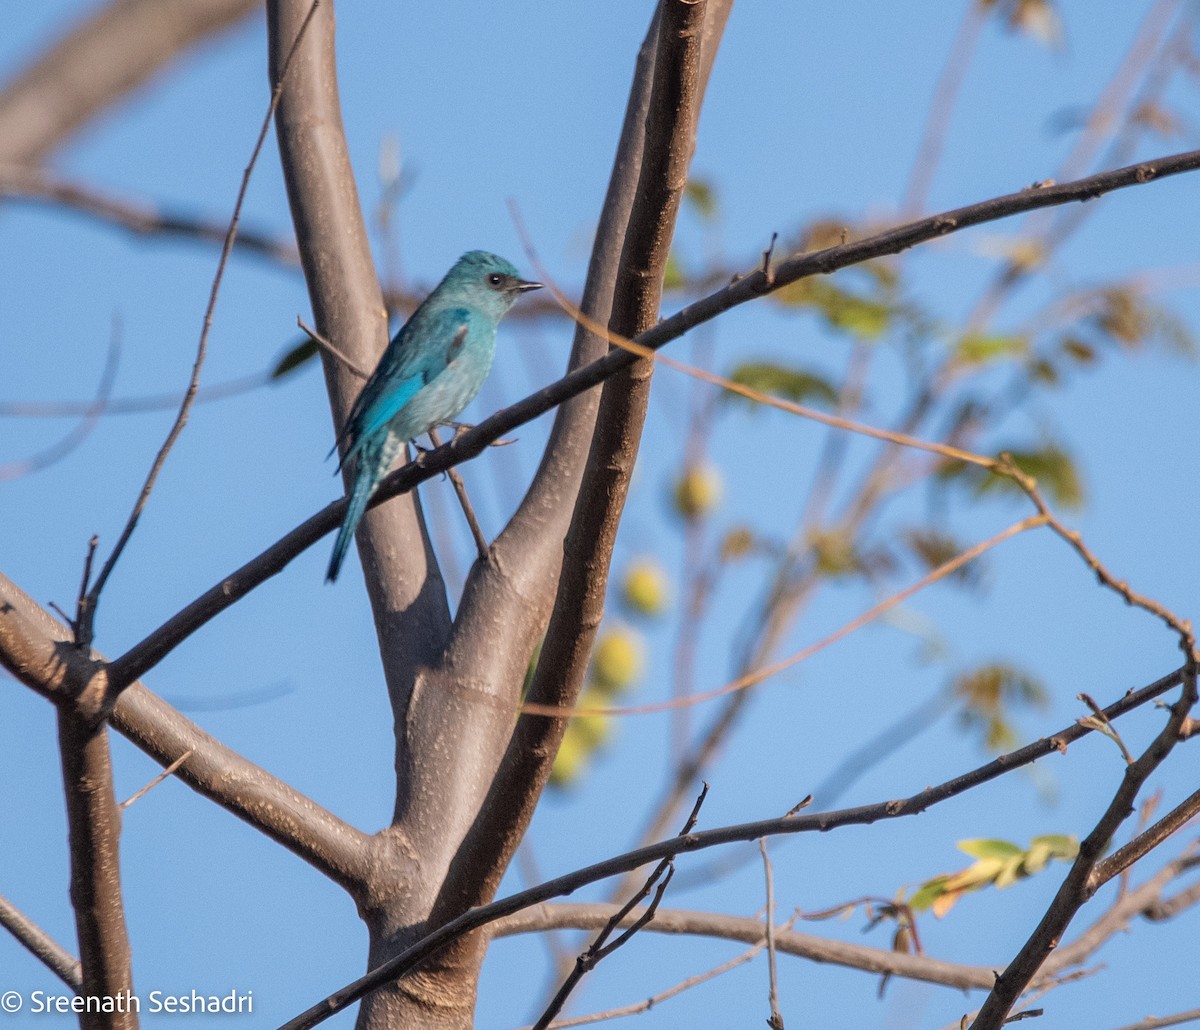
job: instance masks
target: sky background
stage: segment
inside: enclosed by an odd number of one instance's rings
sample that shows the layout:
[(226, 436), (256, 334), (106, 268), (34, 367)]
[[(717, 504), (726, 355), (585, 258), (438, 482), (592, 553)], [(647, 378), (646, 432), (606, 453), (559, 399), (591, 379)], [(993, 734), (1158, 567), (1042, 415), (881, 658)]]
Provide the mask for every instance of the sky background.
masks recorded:
[[(426, 288), (466, 249), (495, 249), (533, 275), (505, 202), (517, 202), (542, 262), (568, 291), (578, 294), (650, 2), (566, 4), (535, 0), (520, 5), (365, 3), (339, 5), (339, 88), (363, 207), (377, 209), (381, 139), (397, 138), (411, 184), (396, 209), (399, 274)], [(751, 269), (770, 238), (825, 216), (859, 223), (896, 217), (927, 109), (964, 4), (741, 3), (735, 6), (708, 90), (692, 169), (719, 197), (715, 221), (685, 210), (676, 242), (684, 266)], [(711, 774), (702, 827), (780, 815), (823, 780), (843, 754), (940, 690), (953, 669), (1004, 656), (1037, 674), (1050, 690), (1049, 708), (1020, 716), (1023, 737), (1045, 736), (1081, 715), (1080, 690), (1106, 703), (1179, 665), (1174, 637), (1103, 590), (1061, 542), (1041, 530), (990, 554), (981, 593), (939, 585), (905, 606), (907, 625), (936, 625), (948, 651), (941, 662), (921, 662), (922, 640), (893, 622), (875, 625), (767, 684)], [(379, 828), (393, 807), (391, 718), (356, 558), (335, 587), (323, 585), (326, 540), (176, 650), (145, 681), (219, 739), (363, 829)], [(313, 870), (174, 780), (127, 811), (121, 848), (138, 991), (255, 991), (254, 1027), (276, 1025), (362, 973), (367, 936), (348, 899)], [(141, 239), (56, 208), (7, 203), (0, 211), (0, 403), (88, 399), (95, 392), (116, 318), (122, 346), (115, 397), (180, 392), (187, 380), (218, 254), (208, 245)], [(96, 646), (113, 656), (339, 494), (323, 380), (313, 365), (276, 385), (198, 407), (101, 602)], [(1197, 612), (1195, 364), (1162, 351), (1108, 358), (1007, 423), (1005, 439), (1053, 433), (1071, 445), (1085, 479), (1088, 505), (1069, 519), (1114, 572), (1185, 617)], [(1058, 47), (988, 25), (960, 96), (926, 208), (954, 208), (1052, 177), (1075, 137), (1060, 127), (1096, 100), (1152, 4), (1063, 1)], [(53, 169), (119, 195), (226, 220), (268, 99), (263, 19), (259, 17), (188, 56), (53, 157)], [(772, 843), (778, 918), (900, 888), (966, 865), (958, 839), (1087, 833), (1119, 780), (1122, 762), (1111, 742), (1091, 737), (1070, 752), (906, 821)], [(82, 445), (49, 469), (0, 484), (0, 569), (41, 603), (71, 604), (89, 535), (111, 547), (174, 414), (106, 416)], [(60, 778), (51, 706), (6, 676), (0, 692), (0, 892), (74, 951)], [(1198, 324), (1194, 175), (1112, 195), (1055, 258), (1048, 280), (1016, 295), (994, 324), (1013, 328), (1060, 288), (1150, 272), (1156, 299)], [(575, 790), (546, 797), (529, 836), (531, 854), (546, 879), (629, 848), (668, 771), (669, 717), (628, 717)], [(737, 411), (720, 417), (710, 449), (726, 483), (713, 534), (750, 522), (785, 536), (801, 507), (824, 431), (779, 412)], [(1193, 916), (1113, 939), (1098, 958), (1110, 968), (1050, 995), (1040, 1025), (1114, 1027), (1199, 1004), (1180, 957), (1194, 952)], [(267, 369), (296, 339), (295, 318), (310, 311), (299, 271), (241, 254), (228, 266), (202, 382), (212, 385)], [(893, 982), (880, 999), (874, 978), (780, 956), (780, 1005), (789, 1026), (942, 1027), (978, 1003), (944, 988)], [(654, 553), (677, 581), (686, 556), (668, 498), (682, 461), (691, 384), (660, 370), (614, 570)], [(848, 344), (812, 319), (764, 302), (737, 309), (670, 350), (725, 373), (741, 361), (771, 357), (831, 371), (844, 367)], [(1015, 954), (1066, 871), (1062, 865), (1007, 891), (968, 896), (946, 920), (920, 923), (929, 954), (997, 966)], [(634, 1002), (737, 954), (737, 944), (643, 935), (605, 962), (572, 999), (575, 1014)], [(955, 235), (904, 259), (905, 291), (946, 324), (968, 312), (995, 268), (994, 252), (1025, 224), (1014, 220)], [(905, 796), (984, 762), (978, 738), (945, 719), (858, 780), (841, 804)], [(567, 322), (512, 319), (502, 328), (494, 374), (467, 415), (474, 421), (560, 376), (571, 342)], [(500, 1030), (535, 1019), (551, 982), (544, 941), (523, 937), (494, 944), (481, 981), (478, 1026)], [(762, 958), (636, 1018), (638, 1027), (754, 1025), (768, 1015)], [(499, 532), (535, 468), (547, 418), (464, 470), (487, 534)], [(765, 572), (752, 563), (726, 577), (701, 645), (701, 689), (725, 683)], [(10, 7), (0, 42), (0, 78), (7, 79), (91, 4), (46, 0)], [(753, 916), (763, 903), (757, 860), (702, 888), (673, 887), (663, 904)], [(272, 134), (249, 191), (243, 224), (287, 237), (291, 224)], [(862, 585), (827, 591), (782, 645), (788, 654), (841, 625), (875, 600)], [(453, 591), (472, 546), (444, 484), (423, 489)], [(29, 458), (71, 429), (71, 420), (0, 417), (0, 464)], [(649, 663), (633, 702), (666, 698), (676, 610), (646, 632)], [(1167, 92), (1182, 135), (1143, 141), (1137, 159), (1197, 147), (1195, 85), (1179, 80)], [(60, 991), (61, 985), (12, 940), (0, 936), (0, 989)], [(992, 503), (946, 513), (947, 526), (973, 543), (1028, 513), (1022, 504)], [(875, 362), (865, 419), (883, 424), (896, 409), (905, 368), (894, 347)], [(131, 794), (156, 774), (154, 762), (114, 735), (118, 798)], [(887, 929), (864, 935), (862, 917), (800, 928), (887, 948)], [(1155, 782), (1169, 806), (1194, 789), (1180, 756)], [(1146, 710), (1120, 725), (1131, 748), (1149, 741), (1163, 715)], [(899, 518), (928, 512), (928, 491), (917, 486), (896, 501)], [(60, 1018), (9, 1017), (5, 1026), (68, 1025)], [(712, 855), (680, 861), (680, 876), (706, 866)], [(503, 892), (526, 885), (514, 869)], [(872, 453), (853, 444), (848, 463)]]

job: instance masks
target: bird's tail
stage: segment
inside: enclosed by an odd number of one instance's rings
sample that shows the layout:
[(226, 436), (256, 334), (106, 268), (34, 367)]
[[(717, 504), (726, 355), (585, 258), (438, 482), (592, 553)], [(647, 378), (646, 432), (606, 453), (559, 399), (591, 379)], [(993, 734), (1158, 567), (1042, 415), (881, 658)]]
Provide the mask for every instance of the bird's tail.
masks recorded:
[(358, 525), (366, 510), (370, 497), (394, 458), (401, 441), (395, 439), (389, 434), (384, 434), (381, 440), (367, 442), (356, 455), (355, 475), (345, 516), (337, 536), (326, 576), (326, 582), (335, 582)]

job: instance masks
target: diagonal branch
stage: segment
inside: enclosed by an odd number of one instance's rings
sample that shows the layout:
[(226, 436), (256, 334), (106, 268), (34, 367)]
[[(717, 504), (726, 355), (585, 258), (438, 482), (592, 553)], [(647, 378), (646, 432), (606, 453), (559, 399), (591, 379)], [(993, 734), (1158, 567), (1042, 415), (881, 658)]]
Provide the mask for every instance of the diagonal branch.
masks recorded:
[(1077, 912), (1095, 893), (1102, 884), (1097, 874), (1100, 860), (1120, 825), (1134, 810), (1134, 803), (1141, 787), (1183, 737), (1181, 732), (1197, 699), (1197, 672), (1195, 653), (1189, 655), (1183, 671), (1183, 690), (1164, 727), (1138, 759), (1125, 769), (1121, 783), (1105, 811), (1082, 843), (1073, 865), (1038, 925), (1014, 959), (997, 979), (996, 983), (972, 1024), (973, 1030), (997, 1030), (1005, 1021), (1012, 1007), (1054, 949)]
[[(1141, 163), (1067, 183), (1018, 192), (922, 219), (854, 242), (786, 260), (775, 266), (771, 281), (760, 269), (693, 303), (636, 337), (635, 342), (656, 350), (696, 327), (739, 305), (760, 298), (789, 283), (901, 251), (940, 236), (1030, 210), (1092, 199), (1105, 193), (1200, 169), (1200, 151), (1190, 151)], [(300, 553), (338, 525), (345, 510), (344, 499), (331, 504), (187, 606), (113, 664), (114, 689), (144, 674), (188, 636), (284, 567)], [(425, 456), (419, 465), (409, 464), (387, 476), (372, 499), (373, 506), (412, 490), (417, 484), (483, 452), (491, 443), (566, 401), (586, 391), (638, 360), (626, 350), (615, 350), (486, 419)]]
[(257, 0), (113, 0), (68, 31), (0, 92), (0, 161), (33, 164), (60, 145), (80, 127), (146, 81), (185, 50), (246, 17), (258, 8)]
[[(472, 909), (438, 928), (409, 948), (283, 1025), (282, 1030), (300, 1030), (317, 1025), (379, 987), (409, 973), (456, 939), (513, 914), (607, 878), (620, 875), (672, 855), (689, 853), (733, 842), (801, 832), (822, 832), (848, 825), (861, 825), (914, 815), (1052, 753), (1064, 751), (1070, 743), (1094, 731), (1089, 727), (1075, 722), (1051, 736), (1004, 755), (969, 772), (908, 797), (839, 811), (789, 816), (697, 832), (646, 846), (569, 873), (495, 902)], [(1184, 668), (1127, 695), (1104, 710), (1110, 720), (1146, 703), (1186, 681)]]
[(131, 513), (112, 551), (99, 572), (93, 585), (81, 599), (75, 621), (76, 643), (85, 650), (92, 644), (95, 615), (100, 595), (135, 529), (166, 460), (187, 423), (198, 390), (200, 374), (206, 358), (208, 339), (224, 273), (238, 230), (241, 213), (252, 175), (281, 95), (292, 60), (316, 8), (316, 0), (300, 27), (295, 40), (274, 82), (269, 105), (242, 179), (212, 284), (199, 338), (191, 375), (175, 420), (158, 452)]
[[(388, 846), (352, 827), (316, 803), (213, 738), (142, 685), (136, 682), (122, 694), (110, 717), (114, 728), (165, 767), (189, 750), (194, 753), (175, 774), (178, 779), (287, 848), (354, 895), (370, 873), (373, 848)], [(21, 682), (62, 708), (73, 703), (78, 713), (103, 686), (103, 657), (93, 651), (89, 657), (73, 646), (69, 629), (42, 610), (31, 598), (0, 573), (0, 663)]]
[(82, 991), (82, 975), (79, 961), (4, 897), (0, 895), (0, 925), (10, 932), (16, 940), (53, 972), (68, 986), (77, 992)]
[[(164, 236), (223, 245), (228, 232), (228, 223), (203, 219), (116, 197), (84, 184), (43, 170), (16, 166), (0, 167), (0, 197), (62, 206), (124, 229), (136, 236)], [(280, 264), (297, 266), (299, 259), (294, 243), (284, 238), (242, 228), (235, 242), (235, 251), (255, 254)]]

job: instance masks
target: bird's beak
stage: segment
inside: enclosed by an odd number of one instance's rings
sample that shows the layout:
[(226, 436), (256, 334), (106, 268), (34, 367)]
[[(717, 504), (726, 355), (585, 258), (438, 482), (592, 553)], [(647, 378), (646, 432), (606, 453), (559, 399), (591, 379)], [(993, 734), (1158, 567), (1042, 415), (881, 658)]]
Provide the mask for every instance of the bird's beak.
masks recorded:
[(518, 280), (513, 287), (516, 292), (521, 293), (535, 290), (543, 288), (543, 284), (539, 282), (531, 281)]

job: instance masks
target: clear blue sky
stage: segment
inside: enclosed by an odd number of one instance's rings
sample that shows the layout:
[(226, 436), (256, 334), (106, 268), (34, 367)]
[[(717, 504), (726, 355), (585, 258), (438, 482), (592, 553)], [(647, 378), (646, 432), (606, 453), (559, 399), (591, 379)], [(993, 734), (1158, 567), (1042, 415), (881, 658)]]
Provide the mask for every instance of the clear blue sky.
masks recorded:
[[(341, 97), (363, 204), (377, 203), (379, 140), (395, 135), (414, 179), (397, 212), (404, 275), (428, 285), (465, 249), (491, 248), (528, 267), (505, 200), (518, 202), (543, 262), (567, 289), (578, 290), (650, 2), (566, 4), (537, 0), (519, 5), (340, 4)], [(752, 266), (774, 230), (786, 235), (812, 218), (887, 219), (897, 208), (962, 4), (743, 3), (735, 8), (709, 90), (692, 171), (717, 189), (721, 215), (715, 230), (685, 214), (679, 253), (695, 267), (711, 247), (736, 269)], [(822, 780), (844, 752), (941, 688), (951, 668), (1005, 656), (1036, 672), (1051, 689), (1050, 710), (1022, 717), (1022, 733), (1042, 736), (1083, 714), (1073, 695), (1085, 690), (1103, 703), (1176, 667), (1179, 653), (1166, 631), (1103, 591), (1061, 543), (1042, 532), (1010, 543), (989, 558), (986, 593), (936, 588), (908, 605), (908, 619), (934, 620), (951, 651), (943, 663), (921, 663), (921, 643), (899, 625), (876, 625), (767, 685), (712, 775), (704, 826), (781, 814)], [(181, 647), (146, 679), (217, 737), (361, 828), (378, 828), (392, 811), (391, 722), (356, 561), (335, 588), (323, 586), (324, 542)], [(254, 1026), (272, 1026), (362, 973), (367, 937), (348, 899), (305, 865), (174, 781), (129, 809), (123, 836), (123, 872), (139, 990), (255, 991)], [(123, 342), (116, 397), (180, 391), (187, 378), (217, 255), (212, 247), (135, 239), (60, 210), (9, 205), (0, 211), (0, 402), (88, 398), (95, 389), (115, 315)], [(97, 646), (113, 655), (338, 494), (322, 380), (312, 367), (278, 386), (198, 408), (102, 601)], [(1185, 616), (1197, 612), (1195, 365), (1160, 352), (1105, 360), (1012, 421), (1012, 435), (1055, 433), (1070, 443), (1086, 478), (1088, 506), (1071, 518), (1114, 571)], [(267, 100), (264, 25), (258, 20), (191, 56), (56, 155), (53, 168), (117, 194), (227, 218)], [(960, 98), (928, 205), (935, 211), (1010, 192), (1052, 175), (1074, 137), (1054, 127), (1095, 100), (1151, 4), (1061, 3), (1066, 38), (1057, 50), (988, 27)], [(909, 821), (772, 845), (779, 916), (897, 889), (965, 864), (957, 839), (1087, 832), (1122, 772), (1112, 743), (1090, 738), (1071, 753)], [(72, 601), (88, 536), (111, 546), (173, 414), (106, 417), (82, 446), (50, 469), (0, 485), (0, 568), (41, 603)], [(52, 708), (9, 679), (0, 690), (0, 891), (68, 946), (75, 946)], [(546, 800), (529, 840), (545, 877), (625, 850), (667, 771), (668, 717), (628, 718), (578, 791)], [(1055, 287), (1171, 269), (1171, 289), (1154, 294), (1197, 325), (1194, 176), (1113, 195), (1055, 260)], [(749, 521), (788, 535), (822, 439), (812, 426), (769, 412), (722, 417), (712, 448), (727, 483), (718, 531)], [(1099, 956), (1113, 968), (1049, 996), (1043, 1026), (1113, 1026), (1196, 1005), (1177, 958), (1193, 940), (1179, 923), (1138, 927)], [(296, 338), (295, 317), (310, 312), (301, 276), (251, 257), (234, 257), (219, 304), (203, 381), (212, 384), (264, 369)], [(946, 989), (893, 983), (881, 1001), (868, 977), (781, 957), (781, 1005), (789, 1026), (935, 1027), (956, 1021), (972, 1002)], [(655, 550), (674, 574), (684, 557), (665, 499), (681, 461), (688, 382), (661, 371), (616, 566)], [(968, 897), (945, 921), (922, 923), (925, 946), (935, 956), (997, 965), (1016, 952), (1065, 866), (1009, 890)], [(576, 1013), (634, 1002), (736, 954), (737, 945), (643, 936), (602, 965), (575, 998)], [(766, 354), (829, 370), (845, 364), (846, 341), (766, 303), (734, 312), (708, 332), (716, 371)], [(939, 319), (968, 311), (995, 265), (988, 253), (1021, 229), (1014, 221), (955, 236), (906, 261), (906, 290)], [(947, 721), (867, 774), (845, 800), (856, 804), (914, 792), (984, 761), (978, 742)], [(565, 323), (505, 327), (495, 373), (468, 415), (478, 418), (558, 376), (570, 345)], [(544, 943), (522, 938), (493, 946), (480, 991), (479, 1026), (498, 1030), (528, 1022), (547, 989)], [(761, 959), (637, 1018), (640, 1027), (749, 1025), (766, 1018), (766, 966)], [(545, 421), (465, 471), (487, 532), (497, 532), (535, 466)], [(719, 686), (731, 673), (730, 643), (762, 585), (762, 569), (740, 571), (718, 598), (699, 686)], [(87, 3), (13, 4), (0, 45), (0, 76), (8, 77)], [(762, 906), (761, 869), (753, 863), (709, 888), (669, 892), (665, 904), (751, 915)], [(291, 224), (272, 136), (249, 195), (244, 223), (285, 235)], [(785, 653), (809, 643), (873, 603), (868, 589), (831, 590), (787, 638)], [(70, 429), (69, 420), (0, 418), (0, 464), (25, 458)], [(0, 988), (58, 990), (58, 983), (7, 937), (0, 936)], [(650, 662), (636, 701), (665, 698), (675, 617), (649, 632)], [(979, 540), (1026, 513), (1020, 505), (991, 504), (953, 519), (963, 540)], [(869, 417), (885, 421), (905, 370), (894, 352), (877, 362)], [(118, 796), (131, 794), (158, 771), (148, 758), (115, 737)], [(443, 486), (425, 493), (460, 568), (471, 547)], [(1011, 329), (1050, 295), (1045, 286), (1018, 295), (994, 325)], [(884, 931), (863, 937), (860, 918), (804, 928), (886, 948)], [(897, 500), (897, 526), (927, 511), (920, 486)], [(1130, 746), (1150, 739), (1162, 716), (1149, 711), (1128, 723)], [(1143, 142), (1137, 158), (1195, 147), (1188, 138)], [(1159, 778), (1168, 804), (1192, 789), (1179, 770)], [(1183, 111), (1195, 111), (1195, 92), (1176, 85), (1168, 96)], [(5, 1026), (67, 1024), (14, 1017)]]

